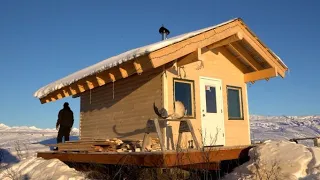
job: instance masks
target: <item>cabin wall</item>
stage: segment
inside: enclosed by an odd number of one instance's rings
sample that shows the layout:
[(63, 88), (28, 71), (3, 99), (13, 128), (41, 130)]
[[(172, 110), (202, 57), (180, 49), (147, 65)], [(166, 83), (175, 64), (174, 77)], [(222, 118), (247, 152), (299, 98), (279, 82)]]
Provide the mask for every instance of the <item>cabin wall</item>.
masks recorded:
[(127, 78), (115, 81), (114, 85), (111, 83), (92, 90), (84, 93), (81, 96), (80, 121), (80, 139), (100, 139), (113, 138), (115, 137), (125, 139), (142, 139), (146, 122), (150, 118), (154, 118), (155, 114), (153, 110), (153, 103), (155, 102), (157, 106), (162, 107), (162, 82), (161, 75), (162, 69), (160, 68), (148, 72), (144, 72), (140, 75), (133, 75)]
[[(248, 108), (247, 95), (247, 87), (245, 82), (244, 84), (244, 74), (221, 53), (217, 50), (209, 51), (202, 55), (203, 61), (203, 68), (199, 69), (200, 62), (195, 62), (184, 66), (183, 70), (180, 68), (180, 73), (183, 78), (181, 79), (194, 80), (195, 96), (195, 118), (191, 120), (198, 140), (202, 145), (201, 134), (201, 109), (200, 94), (199, 87), (200, 89), (199, 80), (200, 76), (214, 78), (222, 80), (223, 108), (224, 114), (225, 144), (226, 146), (241, 145), (246, 145), (250, 144), (250, 132)], [(242, 87), (243, 114), (244, 118), (243, 120), (228, 120), (227, 90), (227, 85)], [(168, 103), (168, 109), (169, 113), (173, 112), (174, 91), (173, 90), (173, 78), (177, 78), (179, 77), (173, 68), (167, 69)], [(176, 122), (170, 122), (169, 130), (167, 130), (167, 146), (172, 149), (172, 142), (176, 145), (178, 134), (178, 126)], [(187, 141), (192, 139), (189, 133), (185, 133), (182, 140), (183, 146), (187, 146)]]

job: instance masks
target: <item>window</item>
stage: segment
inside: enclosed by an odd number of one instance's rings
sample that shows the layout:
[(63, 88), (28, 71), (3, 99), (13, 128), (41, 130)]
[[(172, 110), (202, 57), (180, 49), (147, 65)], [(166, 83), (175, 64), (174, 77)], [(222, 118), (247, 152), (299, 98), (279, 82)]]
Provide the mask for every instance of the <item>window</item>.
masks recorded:
[(228, 108), (228, 112), (229, 120), (243, 120), (243, 113), (242, 96), (242, 91), (240, 87), (237, 87), (227, 86), (227, 90)]
[(216, 87), (206, 85), (205, 87), (206, 95), (206, 109), (207, 113), (217, 113), (217, 107), (216, 100), (217, 102), (216, 93)]
[(174, 101), (180, 101), (184, 104), (186, 111), (186, 117), (195, 117), (194, 108), (194, 82), (190, 80), (186, 80), (174, 79)]

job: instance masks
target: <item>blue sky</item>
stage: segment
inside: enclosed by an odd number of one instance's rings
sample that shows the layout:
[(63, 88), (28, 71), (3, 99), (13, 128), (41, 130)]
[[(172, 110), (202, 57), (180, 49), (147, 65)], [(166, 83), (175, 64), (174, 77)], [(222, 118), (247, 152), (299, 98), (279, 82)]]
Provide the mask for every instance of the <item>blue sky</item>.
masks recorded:
[(38, 127), (54, 127), (57, 117), (57, 113), (65, 101), (69, 101), (71, 107), (75, 113), (75, 127), (78, 127), (79, 119), (79, 99), (68, 98), (51, 103), (41, 105), (38, 99), (33, 97), (33, 93), (40, 87), (99, 61), (127, 50), (155, 42), (161, 40), (157, 30), (163, 23), (171, 32), (171, 37), (176, 35), (214, 25), (236, 17), (241, 17), (245, 22), (258, 36), (265, 43), (284, 60), (290, 69), (290, 72), (285, 79), (278, 78), (268, 81), (261, 81), (249, 87), (250, 114), (275, 115), (301, 115), (320, 114), (320, 96), (319, 92), (320, 84), (319, 38), (320, 26), (320, 10), (320, 1), (316, 0), (304, 1), (297, 0), (287, 1), (278, 1), (274, 0), (264, 1), (249, 0), (241, 1), (235, 0), (225, 1), (221, 0), (195, 1), (180, 0), (176, 1), (121, 1), (91, 1), (75, 0), (65, 1), (61, 0), (51, 1), (18, 1), (0, 0), (0, 75), (0, 122), (9, 125), (34, 125)]

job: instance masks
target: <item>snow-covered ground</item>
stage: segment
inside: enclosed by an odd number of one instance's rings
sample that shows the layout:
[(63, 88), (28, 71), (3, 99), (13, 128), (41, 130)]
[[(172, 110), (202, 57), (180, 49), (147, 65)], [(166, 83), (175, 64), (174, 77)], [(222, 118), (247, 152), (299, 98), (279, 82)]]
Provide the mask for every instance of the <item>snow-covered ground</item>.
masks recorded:
[[(44, 144), (56, 144), (57, 129), (42, 129), (34, 127), (35, 126), (29, 127), (25, 126), (15, 127), (10, 127), (0, 123), (0, 147), (2, 154), (4, 153), (9, 154), (1, 161), (7, 163), (13, 163), (10, 161), (16, 162), (17, 160), (15, 158), (23, 159), (27, 156), (34, 156), (36, 151), (46, 151), (50, 148)], [(77, 128), (73, 128), (72, 133), (72, 139), (77, 139), (79, 131)], [(10, 153), (13, 156), (9, 156)]]
[(22, 180), (26, 179), (27, 180), (31, 179), (40, 180), (46, 180), (50, 179), (55, 180), (80, 180), (85, 179), (85, 174), (79, 172), (74, 169), (69, 167), (58, 159), (43, 160), (42, 158), (30, 157), (20, 162), (15, 164), (9, 168), (5, 168), (4, 170), (0, 171), (0, 179), (5, 180)]
[(315, 115), (313, 116), (264, 116), (252, 115), (250, 119), (251, 127), (251, 140), (264, 140), (268, 139), (273, 140), (287, 140), (293, 138), (309, 137), (313, 137), (320, 136), (320, 116)]
[[(29, 127), (25, 126), (15, 127), (10, 127), (0, 123), (0, 179), (61, 179), (81, 179), (82, 175), (58, 160), (53, 160), (47, 161), (41, 158), (36, 158), (36, 152), (41, 151), (46, 151), (50, 150), (46, 144), (56, 144), (57, 129), (42, 129), (34, 127), (35, 126)], [(71, 140), (78, 139), (79, 130), (73, 127)]]
[[(35, 157), (37, 151), (46, 151), (50, 148), (44, 144), (56, 144), (57, 129), (41, 129), (33, 126), (31, 127), (24, 126), (18, 127), (10, 127), (0, 123), (0, 179), (4, 179), (5, 175), (9, 173), (19, 171), (18, 175), (27, 177), (31, 179), (37, 179), (39, 172), (51, 172), (50, 170), (54, 169), (56, 174), (49, 174), (56, 179), (68, 179), (72, 178), (81, 179), (82, 175), (58, 160), (52, 160), (48, 161)], [(301, 177), (313, 179), (320, 174), (320, 148), (308, 147), (298, 144), (290, 143), (286, 141), (280, 143), (277, 141), (272, 141), (263, 145), (257, 149), (260, 159), (270, 159), (274, 158), (283, 161), (280, 166), (286, 177), (293, 179), (297, 177)], [(320, 116), (265, 116), (251, 115), (251, 137), (253, 141), (262, 140), (286, 140), (299, 137), (314, 137), (320, 135)], [(255, 162), (251, 161), (239, 168), (232, 174), (228, 177), (232, 178), (236, 177), (237, 172), (247, 173), (246, 177), (251, 177), (255, 172), (254, 168)], [(79, 129), (73, 129), (72, 141), (78, 139)], [(313, 145), (311, 141), (307, 145)], [(259, 165), (265, 167), (270, 165)], [(288, 163), (291, 167), (287, 167)]]

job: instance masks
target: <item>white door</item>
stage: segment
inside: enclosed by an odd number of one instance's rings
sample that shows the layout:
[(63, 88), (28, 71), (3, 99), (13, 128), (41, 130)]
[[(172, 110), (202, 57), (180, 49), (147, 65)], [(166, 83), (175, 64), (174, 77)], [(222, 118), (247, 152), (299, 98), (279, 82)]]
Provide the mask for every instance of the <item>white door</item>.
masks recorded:
[(205, 146), (214, 146), (225, 145), (224, 119), (223, 106), (222, 85), (221, 80), (203, 77), (200, 77), (200, 91), (201, 107), (202, 139)]

